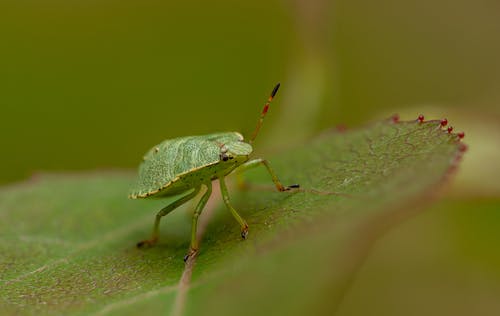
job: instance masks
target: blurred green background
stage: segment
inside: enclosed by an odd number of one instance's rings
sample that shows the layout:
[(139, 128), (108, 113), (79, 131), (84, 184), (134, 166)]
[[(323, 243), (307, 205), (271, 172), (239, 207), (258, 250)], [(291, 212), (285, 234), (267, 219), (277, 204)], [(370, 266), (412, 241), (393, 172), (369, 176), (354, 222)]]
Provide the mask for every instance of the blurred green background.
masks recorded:
[[(263, 102), (276, 82), (282, 82), (282, 89), (263, 130), (259, 145), (295, 143), (322, 129), (340, 124), (354, 126), (398, 111), (406, 119), (417, 117), (421, 104), (442, 106), (434, 118), (452, 114), (456, 108), (471, 109), (488, 117), (500, 115), (500, 40), (500, 3), (493, 1), (455, 1), (452, 6), (446, 1), (235, 1), (58, 1), (2, 0), (0, 4), (0, 83), (1, 131), (0, 184), (21, 179), (38, 170), (53, 170), (107, 168), (134, 168), (145, 150), (165, 138), (223, 130), (252, 131)], [(456, 126), (468, 133), (467, 126)]]
[[(165, 138), (218, 131), (237, 130), (247, 135), (253, 130), (262, 105), (276, 81), (283, 85), (257, 142), (258, 152), (273, 151), (302, 142), (323, 129), (340, 125), (352, 127), (397, 113), (404, 119), (415, 119), (420, 112), (433, 119), (447, 117), (456, 130), (466, 132), (465, 141), (470, 148), (450, 189), (447, 202), (435, 208), (433, 214), (406, 225), (416, 234), (409, 236), (406, 230), (393, 231), (364, 269), (360, 280), (346, 301), (346, 309), (376, 292), (380, 280), (374, 277), (395, 267), (399, 251), (409, 244), (390, 240), (411, 241), (420, 235), (426, 235), (425, 242), (415, 242), (417, 253), (407, 254), (427, 259), (401, 263), (412, 275), (432, 280), (427, 286), (447, 283), (441, 272), (454, 263), (461, 262), (452, 278), (456, 281), (463, 275), (480, 280), (458, 294), (450, 293), (451, 302), (481, 289), (489, 294), (499, 291), (499, 278), (498, 256), (491, 255), (500, 240), (498, 219), (500, 162), (500, 2), (487, 0), (473, 1), (321, 1), (227, 1), (123, 1), (1, 0), (0, 5), (0, 185), (21, 180), (38, 171), (80, 170), (102, 168), (135, 168), (145, 151)], [(395, 276), (394, 287), (387, 291), (398, 292), (406, 287), (405, 279)], [(486, 306), (499, 307), (485, 295)], [(449, 282), (449, 288), (460, 288), (460, 282)], [(443, 225), (427, 227), (437, 221)]]

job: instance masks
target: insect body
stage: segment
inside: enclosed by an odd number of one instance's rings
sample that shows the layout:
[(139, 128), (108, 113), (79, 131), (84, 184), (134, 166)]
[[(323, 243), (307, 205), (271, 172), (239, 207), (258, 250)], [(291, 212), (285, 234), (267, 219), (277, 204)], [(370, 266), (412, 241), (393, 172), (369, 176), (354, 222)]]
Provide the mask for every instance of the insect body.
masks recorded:
[(147, 152), (139, 168), (139, 175), (137, 183), (129, 195), (131, 199), (180, 195), (179, 198), (159, 211), (154, 224), (152, 238), (137, 243), (137, 247), (152, 246), (158, 241), (159, 233), (159, 225), (161, 218), (196, 196), (204, 186), (206, 190), (196, 207), (192, 222), (191, 243), (190, 250), (184, 259), (186, 260), (198, 251), (198, 243), (196, 238), (197, 222), (200, 215), (212, 192), (212, 180), (219, 179), (223, 199), (227, 207), (241, 226), (241, 235), (244, 240), (248, 233), (248, 226), (246, 222), (230, 204), (228, 193), (224, 177), (234, 171), (242, 171), (263, 164), (267, 169), (278, 191), (287, 191), (293, 188), (298, 188), (299, 185), (283, 186), (266, 160), (262, 159), (249, 160), (249, 156), (253, 150), (251, 144), (257, 135), (270, 104), (280, 85), (278, 84), (273, 90), (263, 110), (255, 131), (250, 141), (245, 143), (243, 136), (236, 132), (217, 133), (199, 136), (181, 137), (164, 141)]

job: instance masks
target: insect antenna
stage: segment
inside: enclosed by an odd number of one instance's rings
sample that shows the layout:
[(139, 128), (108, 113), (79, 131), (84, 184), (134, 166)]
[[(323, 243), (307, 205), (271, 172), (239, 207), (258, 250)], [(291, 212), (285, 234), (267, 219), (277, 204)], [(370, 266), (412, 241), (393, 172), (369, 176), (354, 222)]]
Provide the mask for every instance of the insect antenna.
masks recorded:
[(275, 96), (280, 86), (279, 82), (274, 88), (271, 93), (267, 101), (262, 110), (259, 120), (255, 129), (249, 141), (250, 144), (252, 144), (258, 134), (259, 131), (263, 123), (265, 117), (269, 109), (270, 104)]

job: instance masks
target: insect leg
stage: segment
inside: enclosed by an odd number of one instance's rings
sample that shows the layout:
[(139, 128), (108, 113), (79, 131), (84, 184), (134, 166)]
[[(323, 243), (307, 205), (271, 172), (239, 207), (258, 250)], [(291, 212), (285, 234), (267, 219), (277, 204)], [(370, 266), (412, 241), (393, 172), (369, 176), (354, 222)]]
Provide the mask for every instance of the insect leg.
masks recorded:
[(145, 246), (151, 246), (155, 244), (158, 240), (159, 236), (159, 227), (160, 221), (162, 217), (168, 214), (178, 207), (195, 197), (198, 193), (202, 187), (197, 187), (199, 188), (195, 188), (193, 192), (186, 195), (170, 204), (162, 209), (157, 213), (153, 229), (152, 237), (148, 240), (141, 241), (137, 243), (137, 248), (141, 248)]
[(235, 219), (237, 220), (241, 227), (241, 235), (243, 239), (245, 239), (248, 233), (248, 225), (246, 222), (230, 204), (230, 201), (226, 184), (224, 178), (225, 177), (219, 177), (220, 186), (223, 199), (227, 207), (231, 212)]
[(197, 227), (198, 219), (210, 196), (212, 192), (212, 183), (210, 182), (205, 184), (207, 190), (202, 197), (196, 206), (192, 221), (191, 242), (190, 250), (188, 254), (184, 257), (184, 261), (187, 261), (189, 257), (196, 253), (199, 247), (197, 237)]
[(281, 191), (286, 191), (290, 190), (294, 188), (298, 188), (301, 187), (297, 184), (294, 184), (286, 187), (281, 183), (273, 170), (270, 166), (269, 162), (268, 161), (264, 159), (259, 158), (247, 162), (243, 164), (235, 170), (238, 174), (239, 173), (252, 168), (256, 167), (260, 165), (264, 165), (271, 176), (274, 183), (278, 191), (283, 192)]

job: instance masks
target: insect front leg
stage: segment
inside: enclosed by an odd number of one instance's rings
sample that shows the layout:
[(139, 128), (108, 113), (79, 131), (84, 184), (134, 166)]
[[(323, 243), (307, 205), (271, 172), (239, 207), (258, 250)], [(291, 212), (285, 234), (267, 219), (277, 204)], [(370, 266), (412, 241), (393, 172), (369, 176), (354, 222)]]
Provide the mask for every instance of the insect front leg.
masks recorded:
[(137, 243), (137, 247), (140, 248), (147, 246), (153, 246), (158, 241), (159, 235), (159, 225), (162, 217), (168, 214), (178, 207), (195, 197), (198, 193), (202, 187), (197, 187), (199, 188), (195, 188), (193, 192), (175, 201), (159, 211), (156, 216), (155, 222), (154, 224), (152, 236), (150, 239), (141, 241)]
[(199, 248), (197, 236), (197, 227), (198, 219), (208, 200), (212, 192), (212, 183), (210, 182), (205, 184), (207, 190), (202, 197), (196, 206), (195, 211), (193, 215), (192, 224), (191, 239), (190, 250), (184, 258), (185, 262), (191, 257), (196, 254)]
[(296, 188), (297, 188), (301, 187), (297, 184), (295, 184), (287, 186), (283, 186), (283, 185), (279, 180), (273, 169), (271, 168), (269, 163), (268, 161), (264, 159), (259, 158), (247, 162), (238, 167), (235, 171), (235, 172), (240, 173), (246, 170), (262, 165), (264, 165), (271, 176), (272, 180), (276, 186), (277, 190), (281, 192), (290, 190)]
[(224, 202), (229, 210), (230, 210), (234, 218), (237, 220), (241, 227), (241, 237), (245, 240), (248, 234), (248, 225), (245, 220), (241, 217), (235, 209), (231, 206), (227, 188), (224, 178), (225, 177), (219, 177), (221, 192)]

